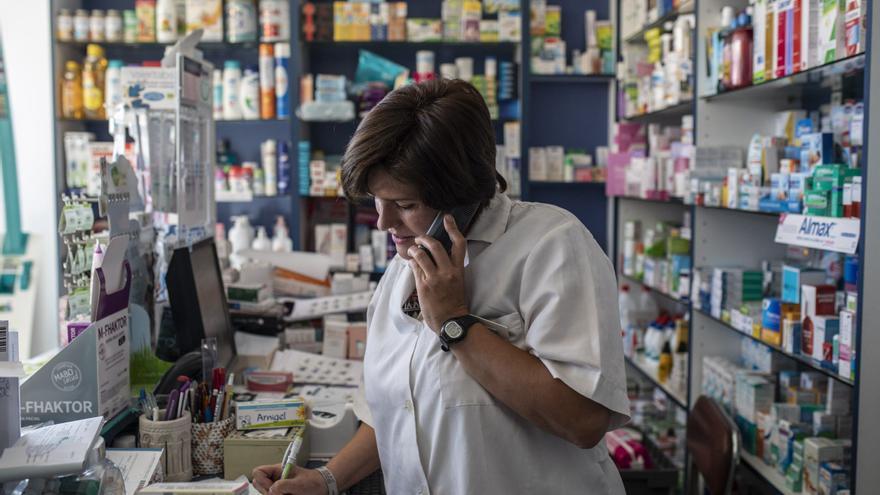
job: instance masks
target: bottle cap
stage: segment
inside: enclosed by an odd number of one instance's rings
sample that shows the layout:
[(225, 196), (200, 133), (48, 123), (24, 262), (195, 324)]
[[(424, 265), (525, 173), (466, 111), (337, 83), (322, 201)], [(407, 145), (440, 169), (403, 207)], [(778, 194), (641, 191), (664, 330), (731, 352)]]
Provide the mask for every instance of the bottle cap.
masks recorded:
[(274, 48), (272, 44), (268, 43), (264, 43), (259, 45), (259, 55), (262, 56), (274, 56)]
[(240, 69), (240, 62), (236, 60), (226, 60), (224, 64), (224, 68), (227, 69)]
[(95, 44), (88, 44), (87, 47), (87, 56), (97, 58), (101, 58), (104, 56), (104, 52), (103, 48), (99, 45)]
[(110, 60), (108, 64), (108, 68), (120, 68), (124, 67), (124, 63), (122, 60), (114, 59), (115, 60)]

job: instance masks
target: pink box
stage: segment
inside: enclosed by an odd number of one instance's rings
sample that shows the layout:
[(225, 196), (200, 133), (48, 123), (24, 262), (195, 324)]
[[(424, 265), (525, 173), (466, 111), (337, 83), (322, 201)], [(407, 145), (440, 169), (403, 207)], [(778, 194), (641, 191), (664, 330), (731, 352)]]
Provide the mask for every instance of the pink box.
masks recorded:
[(625, 152), (619, 153), (609, 153), (608, 158), (606, 185), (606, 196), (620, 196), (625, 194), (626, 170), (630, 162), (630, 153)]

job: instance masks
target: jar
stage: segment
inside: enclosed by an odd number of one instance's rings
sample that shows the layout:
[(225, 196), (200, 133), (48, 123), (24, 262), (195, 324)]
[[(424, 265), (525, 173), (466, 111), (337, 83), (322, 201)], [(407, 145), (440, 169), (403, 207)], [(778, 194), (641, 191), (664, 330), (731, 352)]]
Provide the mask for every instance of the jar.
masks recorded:
[(107, 11), (105, 19), (105, 41), (116, 43), (123, 41), (123, 20), (118, 10), (112, 9)]
[(68, 9), (61, 9), (58, 14), (56, 21), (56, 37), (58, 41), (72, 41), (74, 38), (74, 34), (73, 17)]
[(135, 10), (123, 10), (123, 41), (126, 43), (137, 43), (138, 22), (137, 15)]
[(100, 9), (96, 9), (91, 12), (89, 33), (90, 41), (95, 42), (102, 42), (105, 38), (105, 22), (104, 11)]
[(257, 35), (257, 14), (255, 4), (253, 0), (228, 0), (226, 4), (227, 41), (231, 43), (251, 42), (256, 41)]
[(84, 9), (77, 9), (73, 19), (73, 39), (78, 42), (85, 42), (89, 41), (90, 19), (88, 12)]

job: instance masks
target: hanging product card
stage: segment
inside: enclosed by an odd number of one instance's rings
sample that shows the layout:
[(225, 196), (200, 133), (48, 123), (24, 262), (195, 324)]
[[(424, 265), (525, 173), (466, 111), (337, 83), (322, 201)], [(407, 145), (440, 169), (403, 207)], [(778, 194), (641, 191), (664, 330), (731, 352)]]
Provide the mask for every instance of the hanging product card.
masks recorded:
[(791, 214), (782, 214), (780, 217), (774, 242), (796, 246), (834, 251), (849, 254), (855, 254), (858, 244), (860, 233), (860, 220), (856, 218), (842, 218), (811, 216)]
[(145, 108), (156, 110), (175, 110), (177, 105), (178, 72), (176, 68), (136, 67), (124, 67), (121, 71), (121, 80), (124, 103), (134, 109)]

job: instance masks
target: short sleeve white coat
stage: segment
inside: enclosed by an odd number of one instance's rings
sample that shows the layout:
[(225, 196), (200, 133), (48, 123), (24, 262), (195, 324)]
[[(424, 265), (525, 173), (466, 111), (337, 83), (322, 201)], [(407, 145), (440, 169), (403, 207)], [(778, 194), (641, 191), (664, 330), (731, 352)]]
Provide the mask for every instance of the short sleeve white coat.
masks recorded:
[[(529, 423), (493, 397), (463, 369), (452, 353), (442, 352), (436, 334), (422, 322), (405, 315), (400, 307), (415, 286), (408, 264), (396, 257), (390, 264), (370, 303), (362, 396), (354, 408), (361, 420), (374, 427), (387, 491), (392, 494), (474, 494), (559, 493), (624, 494), (621, 478), (602, 441), (593, 449), (582, 449)], [(513, 201), (499, 193), (481, 213), (467, 236), (466, 295), (472, 314), (486, 319), (489, 329), (540, 359), (553, 377), (611, 411), (611, 428), (619, 427), (630, 419), (619, 325), (616, 280), (608, 258), (581, 222), (565, 210), (542, 204)]]

